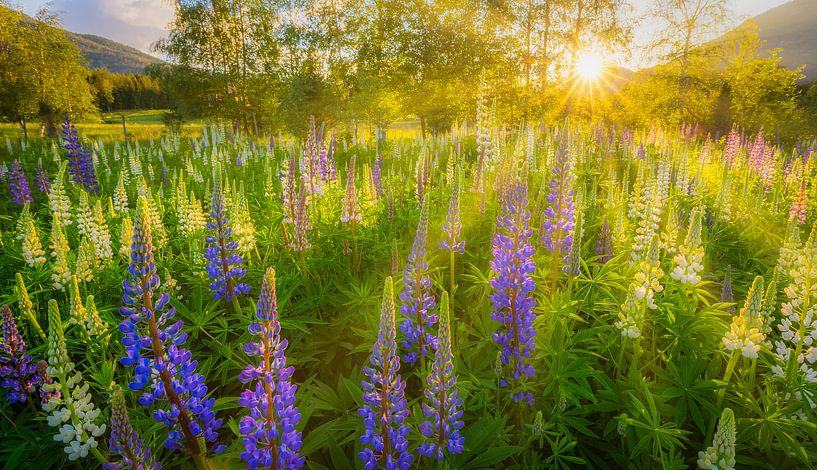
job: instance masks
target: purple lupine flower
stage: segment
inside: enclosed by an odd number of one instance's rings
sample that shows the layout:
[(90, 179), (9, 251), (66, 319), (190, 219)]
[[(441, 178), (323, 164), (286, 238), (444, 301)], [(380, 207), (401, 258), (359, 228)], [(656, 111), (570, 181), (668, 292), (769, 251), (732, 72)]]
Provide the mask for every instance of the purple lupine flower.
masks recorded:
[(273, 154), (275, 150), (275, 142), (274, 135), (271, 134), (269, 140), (269, 147), (268, 145), (269, 153), (272, 154)]
[(359, 439), (366, 448), (358, 455), (364, 463), (365, 470), (373, 470), (379, 466), (389, 470), (408, 470), (414, 457), (408, 450), (408, 436), (410, 428), (405, 422), (408, 412), (404, 395), (405, 383), (399, 374), (400, 358), (397, 353), (393, 291), (393, 282), (391, 277), (387, 277), (385, 282), (378, 336), (369, 359), (369, 365), (362, 367), (365, 377), (362, 382), (364, 406), (357, 411), (364, 420), (365, 432)]
[(8, 390), (6, 396), (11, 404), (22, 403), (27, 400), (35, 380), (36, 366), (32, 362), (31, 356), (27, 354), (27, 345), (19, 333), (10, 308), (4, 304), (0, 309), (2, 309), (2, 318), (3, 340), (0, 346), (0, 385)]
[(204, 377), (196, 371), (197, 363), (183, 346), (188, 335), (180, 331), (184, 323), (180, 320), (168, 326), (176, 311), (168, 305), (170, 298), (168, 293), (158, 293), (160, 282), (154, 261), (150, 222), (146, 198), (142, 195), (139, 199), (137, 213), (134, 223), (128, 279), (123, 280), (123, 304), (119, 312), (125, 317), (118, 328), (124, 335), (121, 342), (125, 348), (125, 355), (119, 362), (126, 367), (134, 367), (134, 381), (128, 385), (133, 391), (147, 389), (137, 401), (146, 408), (160, 402), (165, 405), (153, 412), (153, 418), (171, 429), (164, 444), (170, 450), (185, 449), (196, 457), (204, 450), (199, 444), (200, 437), (217, 454), (226, 447), (217, 443), (218, 433), (222, 421), (216, 418), (213, 409), (215, 399), (206, 397), (208, 389), (204, 382)]
[(426, 400), (422, 406), (425, 420), (420, 426), (421, 433), (432, 441), (421, 444), (418, 449), (419, 454), (428, 457), (435, 457), (439, 461), (443, 460), (445, 451), (456, 454), (462, 453), (463, 449), (464, 438), (460, 435), (460, 430), (463, 426), (461, 405), (463, 401), (458, 396), (451, 349), (451, 335), (447, 292), (443, 291), (440, 304), (439, 338), (431, 371), (426, 379), (427, 386), (424, 393)]
[(352, 222), (358, 222), (362, 220), (361, 214), (355, 187), (355, 167), (356, 159), (355, 155), (351, 155), (347, 173), (347, 181), (345, 194), (342, 201), (342, 206), (343, 204), (340, 220), (345, 223)]
[(237, 251), (238, 247), (237, 242), (232, 237), (232, 233), (226, 213), (224, 197), (220, 187), (216, 186), (213, 191), (211, 202), (210, 219), (205, 226), (214, 233), (207, 235), (205, 239), (208, 245), (205, 252), (205, 257), (209, 262), (206, 269), (211, 281), (210, 288), (213, 292), (213, 299), (225, 298), (229, 301), (242, 294), (250, 293), (250, 286), (237, 281), (245, 274), (246, 270), (241, 266), (243, 259)]
[(296, 204), (293, 224), (294, 233), (290, 242), (290, 247), (293, 251), (300, 252), (304, 251), (310, 248), (311, 244), (308, 237), (308, 232), (311, 228), (308, 211), (306, 184), (301, 184), (298, 193), (297, 206)]
[(557, 162), (552, 171), (553, 177), (549, 184), (550, 192), (547, 196), (548, 206), (544, 212), (540, 238), (546, 249), (553, 254), (554, 270), (558, 268), (558, 263), (566, 262), (572, 247), (576, 218), (574, 201), (573, 197), (574, 193), (571, 187), (572, 180), (571, 167), (567, 150), (562, 145), (557, 152)]
[(596, 253), (598, 257), (598, 261), (602, 264), (606, 264), (612, 257), (612, 234), (609, 225), (609, 219), (605, 216), (602, 226), (597, 236), (596, 247)]
[(383, 158), (379, 152), (372, 167), (372, 180), (375, 190), (375, 195), (378, 200), (382, 198), (383, 194), (382, 176), (382, 172)]
[(37, 172), (35, 178), (35, 182), (40, 193), (49, 193), (51, 184), (46, 173), (43, 168), (41, 159), (38, 164)]
[(144, 445), (137, 431), (133, 429), (128, 416), (125, 400), (120, 390), (116, 387), (111, 402), (111, 433), (109, 443), (110, 452), (121, 457), (121, 462), (106, 462), (103, 466), (103, 470), (119, 470), (124, 468), (138, 470), (160, 470), (161, 463), (153, 459), (150, 447)]
[(325, 180), (331, 182), (337, 180), (337, 173), (336, 164), (334, 158), (334, 154), (336, 146), (336, 136), (334, 131), (333, 131), (329, 146), (328, 151), (325, 158), (326, 164)]
[(500, 378), (500, 386), (512, 385), (512, 400), (533, 404), (533, 394), (521, 388), (525, 379), (534, 375), (534, 369), (528, 361), (534, 348), (535, 331), (532, 325), (535, 317), (533, 309), (535, 303), (531, 295), (535, 288), (535, 283), (531, 276), (536, 266), (532, 258), (534, 250), (529, 241), (533, 231), (529, 228), (530, 214), (527, 208), (527, 186), (522, 182), (517, 182), (511, 187), (502, 206), (502, 211), (497, 218), (497, 230), (492, 240), (493, 261), (489, 264), (495, 273), (489, 284), (497, 291), (490, 296), (495, 309), (491, 315), (492, 319), (501, 323), (499, 329), (493, 334), (493, 338), (501, 348), (500, 358), (503, 374)]
[(53, 382), (53, 378), (47, 373), (48, 366), (48, 362), (44, 360), (39, 360), (36, 365), (36, 375), (34, 381), (39, 387), (39, 393), (41, 404), (45, 404), (54, 397), (60, 398), (61, 394), (57, 387), (44, 387), (44, 385), (51, 385)]
[(452, 186), (452, 192), (447, 215), (446, 220), (443, 224), (442, 228), (444, 235), (444, 239), (439, 243), (439, 247), (462, 254), (465, 250), (465, 241), (459, 239), (461, 232), (461, 222), (459, 212), (460, 208), (459, 197), (459, 184), (455, 181)]
[(62, 130), (64, 146), (68, 151), (68, 167), (75, 183), (80, 184), (90, 193), (98, 193), (99, 189), (91, 154), (84, 145), (80, 143), (76, 128), (70, 121), (67, 115), (62, 125)]
[(432, 285), (428, 272), (428, 263), (426, 259), (426, 248), (428, 229), (428, 206), (424, 205), (421, 210), (420, 219), (414, 240), (413, 246), (403, 273), (404, 290), (399, 297), (403, 303), (400, 308), (402, 316), (406, 317), (400, 327), (405, 337), (402, 345), (408, 352), (402, 357), (405, 362), (412, 364), (416, 362), (419, 357), (424, 356), (431, 352), (436, 340), (429, 330), (437, 322), (437, 315), (429, 312), (435, 307), (435, 297), (431, 291)]
[(314, 115), (310, 117), (309, 131), (304, 150), (302, 172), (302, 181), (306, 187), (307, 195), (314, 196), (321, 195), (323, 190), (321, 183), (322, 179), (320, 173), (320, 157), (318, 147), (318, 140)]
[(33, 201), (26, 176), (18, 160), (16, 158), (12, 163), (9, 172), (9, 177), (8, 182), (10, 191), (12, 196), (12, 200), (15, 204), (20, 205)]
[(258, 365), (251, 363), (238, 375), (239, 381), (251, 386), (243, 391), (238, 401), (240, 405), (250, 409), (250, 415), (242, 418), (239, 430), (246, 450), (240, 456), (251, 468), (299, 469), (304, 464), (304, 458), (298, 455), (301, 445), (301, 433), (294, 429), (302, 417), (294, 403), (297, 386), (290, 383), (294, 368), (286, 365), (285, 352), (288, 342), (280, 336), (275, 285), (275, 270), (269, 267), (264, 277), (256, 311), (256, 321), (250, 324), (249, 330), (258, 340), (245, 343), (244, 350), (248, 356), (261, 358)]
[(752, 169), (759, 173), (762, 171), (765, 152), (765, 139), (763, 130), (761, 129), (756, 136), (754, 142), (751, 146), (749, 157), (749, 164)]
[[(734, 303), (733, 293), (732, 278), (731, 269), (731, 265), (727, 265), (725, 273), (722, 283), (721, 302), (728, 303)], [(728, 311), (730, 314), (734, 314), (735, 307), (733, 306), (728, 307)]]

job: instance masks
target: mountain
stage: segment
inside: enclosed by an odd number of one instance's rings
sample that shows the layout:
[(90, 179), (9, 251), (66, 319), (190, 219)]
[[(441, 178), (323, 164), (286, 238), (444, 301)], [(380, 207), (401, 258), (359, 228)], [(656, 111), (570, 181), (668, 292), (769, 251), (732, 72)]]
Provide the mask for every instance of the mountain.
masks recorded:
[(65, 31), (66, 36), (79, 47), (80, 51), (87, 59), (90, 68), (104, 68), (116, 73), (141, 73), (147, 65), (161, 62), (161, 60), (129, 46), (102, 37), (89, 34), (78, 34)]
[(746, 26), (751, 21), (757, 26), (759, 38), (765, 42), (762, 50), (781, 49), (781, 65), (793, 70), (801, 65), (807, 66), (802, 73), (806, 76), (804, 81), (812, 82), (817, 81), (817, 0), (793, 0), (754, 17), (739, 27)]

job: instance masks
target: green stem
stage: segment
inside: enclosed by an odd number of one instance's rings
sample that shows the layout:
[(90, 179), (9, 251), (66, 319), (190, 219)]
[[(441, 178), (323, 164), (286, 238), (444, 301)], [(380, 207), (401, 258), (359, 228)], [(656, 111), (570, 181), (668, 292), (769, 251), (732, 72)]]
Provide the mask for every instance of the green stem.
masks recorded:
[(232, 304), (237, 314), (241, 312), (241, 308), (240, 303), (238, 299), (238, 296), (234, 294), (232, 298)]

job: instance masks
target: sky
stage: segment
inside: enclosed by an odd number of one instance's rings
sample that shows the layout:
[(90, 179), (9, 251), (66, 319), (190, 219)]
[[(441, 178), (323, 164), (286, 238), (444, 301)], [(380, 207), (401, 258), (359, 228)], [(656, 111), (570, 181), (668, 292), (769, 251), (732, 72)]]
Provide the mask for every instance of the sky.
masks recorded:
[[(145, 52), (151, 53), (151, 44), (165, 36), (168, 23), (173, 19), (173, 0), (51, 0), (52, 9), (60, 13), (65, 28), (76, 33), (89, 33), (105, 37), (136, 48)], [(637, 52), (639, 47), (649, 43), (655, 32), (656, 24), (643, 16), (654, 0), (631, 0), (632, 10), (629, 14), (634, 18), (634, 53), (631, 57), (615, 59), (623, 65), (634, 69), (644, 64), (644, 60)], [(731, 0), (730, 8), (733, 13), (721, 32), (725, 32), (745, 20), (758, 14), (787, 2), (789, 0)], [(23, 7), (24, 12), (33, 15), (41, 7), (49, 2), (42, 0), (10, 0)]]

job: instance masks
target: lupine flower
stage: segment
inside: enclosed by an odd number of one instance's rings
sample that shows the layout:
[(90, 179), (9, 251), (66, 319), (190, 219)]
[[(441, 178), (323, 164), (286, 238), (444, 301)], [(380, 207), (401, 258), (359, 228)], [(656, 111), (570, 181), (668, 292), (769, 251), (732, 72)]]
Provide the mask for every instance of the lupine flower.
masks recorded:
[(596, 255), (597, 253), (599, 263), (606, 264), (612, 257), (612, 233), (610, 229), (608, 217), (605, 216), (602, 226), (597, 236), (596, 245)]
[(33, 328), (43, 341), (46, 342), (47, 338), (38, 321), (35, 314), (32, 301), (31, 300), (21, 273), (17, 272), (15, 275), (16, 281), (16, 291), (18, 298), (18, 305), (21, 313), (30, 323)]
[(699, 452), (697, 464), (701, 468), (709, 470), (734, 470), (735, 464), (735, 454), (736, 430), (734, 414), (731, 409), (727, 408), (722, 412), (718, 425), (718, 429), (713, 439), (713, 444), (704, 451)]
[(777, 266), (777, 270), (787, 277), (796, 264), (799, 252), (803, 245), (801, 239), (799, 225), (790, 220), (787, 230), (786, 237), (779, 251)]
[(789, 221), (795, 221), (800, 225), (805, 224), (808, 210), (808, 204), (809, 200), (807, 191), (806, 190), (806, 180), (803, 178), (799, 192), (792, 202), (792, 206), (789, 215)]
[(737, 153), (740, 147), (740, 140), (734, 123), (728, 135), (725, 146), (723, 155), (727, 166), (731, 168), (734, 163)]
[(465, 241), (460, 240), (461, 226), (460, 214), (459, 185), (455, 180), (452, 184), (452, 192), (449, 204), (449, 207), (446, 219), (442, 226), (444, 238), (439, 244), (440, 248), (455, 252), (462, 254), (465, 250)]
[(311, 228), (311, 224), (309, 218), (307, 200), (307, 191), (303, 183), (298, 192), (297, 204), (295, 208), (293, 225), (294, 232), (289, 244), (291, 250), (298, 252), (302, 252), (312, 247), (308, 237), (308, 232)]
[(432, 442), (425, 442), (419, 446), (418, 452), (427, 457), (435, 457), (439, 461), (443, 460), (445, 451), (455, 454), (461, 453), (463, 449), (464, 438), (460, 435), (460, 430), (463, 426), (461, 405), (463, 401), (458, 396), (451, 347), (451, 334), (447, 292), (443, 291), (440, 304), (440, 312), (438, 342), (431, 370), (426, 379), (427, 386), (424, 393), (426, 399), (423, 403), (423, 412), (426, 419), (420, 426), (421, 433)]
[(777, 327), (780, 332), (780, 339), (775, 342), (776, 365), (771, 368), (776, 375), (789, 377), (789, 373), (801, 372), (807, 382), (817, 383), (817, 347), (814, 343), (814, 339), (817, 335), (817, 303), (812, 301), (817, 290), (817, 232), (817, 224), (815, 224), (810, 237), (801, 249), (789, 274), (791, 281), (785, 290), (788, 301), (782, 304), (781, 309), (782, 317)]
[(152, 413), (155, 419), (171, 429), (165, 442), (165, 447), (172, 450), (185, 449), (193, 455), (199, 455), (203, 450), (198, 443), (201, 437), (213, 452), (223, 452), (224, 446), (216, 443), (221, 420), (216, 419), (213, 409), (215, 398), (206, 398), (207, 390), (203, 376), (196, 371), (197, 363), (183, 346), (188, 334), (180, 332), (184, 322), (180, 320), (168, 326), (175, 313), (175, 309), (167, 306), (171, 296), (166, 293), (155, 295), (160, 282), (153, 259), (153, 250), (150, 221), (146, 201), (143, 196), (138, 202), (137, 217), (133, 231), (131, 260), (128, 270), (130, 278), (123, 281), (124, 295), (120, 313), (125, 317), (118, 328), (123, 334), (122, 343), (126, 351), (120, 362), (127, 367), (134, 367), (134, 381), (128, 384), (133, 391), (148, 388), (137, 401), (143, 406), (150, 406), (157, 402), (165, 405)]
[(360, 222), (362, 218), (360, 211), (360, 207), (355, 187), (355, 167), (356, 159), (355, 155), (352, 155), (348, 166), (346, 186), (346, 190), (342, 202), (342, 210), (340, 220), (341, 222), (348, 223)]
[(119, 181), (113, 195), (113, 202), (114, 210), (119, 213), (124, 214), (130, 211), (129, 206), (128, 195), (127, 191), (125, 187), (124, 176), (120, 176)]
[(231, 226), (232, 230), (232, 234), (236, 242), (238, 252), (245, 255), (249, 254), (256, 247), (255, 234), (255, 230), (242, 183), (242, 187), (230, 209), (229, 218), (232, 222)]
[[(731, 269), (731, 265), (728, 265), (722, 282), (721, 293), (721, 302), (728, 303), (733, 303), (734, 301)], [(735, 306), (729, 306), (727, 311), (731, 314), (734, 314)]]
[(657, 241), (654, 236), (648, 244), (648, 249), (646, 258), (639, 264), (639, 268), (634, 277), (632, 287), (637, 299), (646, 301), (647, 307), (654, 310), (658, 307), (654, 302), (654, 294), (662, 292), (663, 288), (660, 283), (660, 279), (663, 277), (664, 273), (660, 267), (659, 250)]
[(49, 204), (52, 212), (57, 215), (64, 226), (69, 226), (72, 222), (72, 218), (71, 203), (65, 191), (64, 184), (64, 175), (66, 167), (65, 164), (61, 164), (52, 189), (48, 194)]
[(226, 214), (224, 198), (220, 188), (216, 187), (213, 192), (211, 204), (210, 219), (206, 227), (213, 232), (206, 237), (207, 247), (204, 257), (211, 262), (207, 265), (207, 272), (212, 281), (210, 288), (213, 292), (213, 298), (218, 299), (223, 297), (230, 301), (236, 296), (250, 292), (250, 286), (237, 281), (247, 272), (242, 266), (243, 258), (237, 253), (238, 245), (232, 238), (232, 231)]
[(571, 244), (571, 248), (564, 259), (565, 263), (562, 269), (564, 273), (573, 276), (579, 275), (581, 266), (581, 249), (583, 234), (583, 218), (580, 216), (576, 218), (574, 230), (573, 240)]
[[(571, 167), (568, 152), (563, 145), (557, 151), (556, 164), (552, 171), (553, 177), (549, 184), (550, 191), (547, 196), (548, 206), (544, 212), (540, 238), (546, 249), (554, 255), (554, 262), (565, 262), (572, 247), (575, 224), (575, 207), (573, 195)], [(553, 269), (557, 269), (556, 263)]]
[(405, 422), (408, 412), (404, 395), (405, 383), (399, 374), (400, 358), (397, 353), (395, 319), (395, 310), (393, 296), (393, 282), (391, 277), (387, 277), (385, 283), (381, 311), (378, 337), (369, 360), (370, 365), (364, 366), (363, 371), (366, 377), (362, 382), (363, 392), (363, 407), (357, 411), (364, 420), (365, 431), (360, 440), (365, 449), (359, 454), (366, 470), (382, 467), (388, 470), (408, 470), (414, 457), (408, 450), (408, 441), (409, 427)]
[(68, 265), (68, 256), (70, 249), (62, 228), (60, 219), (55, 212), (53, 216), (51, 240), (51, 254), (54, 259), (54, 266), (52, 278), (54, 288), (63, 291), (71, 279), (72, 275)]
[(383, 196), (382, 173), (383, 159), (382, 154), (378, 153), (373, 166), (372, 167), (372, 182), (374, 186), (376, 198), (379, 200)]
[(120, 244), (119, 253), (126, 258), (130, 258), (130, 242), (132, 237), (133, 231), (133, 224), (130, 217), (124, 216), (122, 220), (120, 235)]
[(400, 309), (402, 314), (405, 318), (399, 328), (406, 338), (401, 344), (407, 351), (403, 358), (405, 362), (412, 364), (416, 362), (418, 358), (423, 357), (430, 353), (435, 343), (435, 339), (430, 329), (437, 322), (437, 316), (429, 312), (435, 307), (435, 298), (431, 291), (432, 285), (428, 272), (428, 263), (426, 257), (426, 247), (428, 231), (428, 208), (425, 204), (421, 210), (420, 219), (411, 252), (408, 258), (403, 274), (404, 289), (399, 298), (403, 303)]
[(25, 238), (23, 239), (22, 248), (23, 257), (26, 263), (30, 267), (34, 267), (43, 264), (46, 260), (44, 251), (38, 234), (35, 226), (32, 220), (29, 220)]
[(39, 387), (40, 404), (45, 405), (53, 397), (60, 398), (60, 392), (53, 385), (53, 378), (47, 373), (48, 366), (48, 362), (44, 360), (39, 360), (36, 365), (36, 375), (34, 381)]
[(52, 298), (48, 304), (49, 331), (48, 344), (48, 361), (47, 374), (56, 379), (56, 383), (42, 385), (52, 395), (43, 406), (43, 410), (48, 414), (48, 426), (59, 427), (59, 432), (54, 436), (54, 440), (65, 444), (64, 450), (71, 461), (83, 458), (92, 453), (100, 462), (104, 462), (104, 458), (97, 448), (99, 443), (97, 439), (105, 433), (106, 424), (95, 424), (100, 412), (93, 404), (88, 384), (83, 384), (81, 372), (77, 371), (68, 356), (62, 323), (57, 302)]
[(40, 193), (48, 193), (50, 190), (51, 184), (45, 171), (42, 165), (42, 161), (38, 159), (38, 163), (37, 172), (35, 178), (35, 182)]
[(531, 275), (535, 270), (535, 263), (532, 258), (534, 250), (529, 241), (532, 232), (529, 226), (530, 214), (527, 208), (527, 188), (525, 182), (516, 182), (510, 189), (502, 205), (502, 211), (497, 218), (497, 230), (492, 240), (493, 261), (489, 264), (496, 275), (490, 280), (490, 285), (496, 292), (490, 295), (494, 310), (491, 315), (492, 320), (500, 322), (500, 329), (493, 334), (493, 338), (501, 348), (500, 362), (507, 367), (502, 368), (505, 375), (500, 377), (500, 385), (504, 387), (511, 385), (513, 389), (512, 397), (514, 401), (524, 401), (532, 405), (534, 397), (530, 391), (517, 389), (525, 379), (534, 376), (534, 370), (529, 360), (534, 348), (534, 337), (536, 332), (533, 326), (535, 302), (531, 295), (535, 288), (535, 283)]
[(701, 279), (700, 273), (703, 269), (703, 263), (704, 249), (701, 242), (702, 220), (702, 209), (695, 209), (690, 216), (690, 222), (685, 240), (679, 247), (678, 253), (673, 258), (674, 268), (669, 276), (683, 284), (696, 285)]
[(244, 351), (251, 357), (261, 357), (258, 365), (251, 363), (239, 375), (239, 380), (250, 387), (243, 391), (239, 400), (240, 405), (250, 409), (250, 415), (242, 418), (239, 429), (245, 448), (240, 457), (252, 468), (298, 469), (304, 464), (304, 458), (298, 455), (301, 445), (301, 433), (295, 430), (301, 416), (294, 404), (297, 387), (290, 382), (294, 367), (286, 365), (285, 352), (288, 342), (280, 336), (275, 285), (275, 270), (269, 267), (264, 277), (256, 312), (256, 321), (250, 324), (249, 332), (258, 339), (245, 344)]
[(19, 333), (10, 308), (5, 304), (0, 307), (2, 314), (3, 341), (0, 345), (0, 385), (7, 389), (6, 396), (11, 404), (22, 403), (26, 401), (33, 386), (34, 386), (36, 367), (32, 362), (31, 356), (27, 354), (27, 347), (25, 341)]
[(126, 468), (137, 470), (160, 470), (161, 463), (153, 459), (150, 447), (144, 445), (138, 433), (132, 426), (128, 417), (125, 400), (120, 390), (116, 387), (111, 400), (111, 431), (109, 443), (110, 452), (121, 457), (121, 462), (115, 463), (104, 463), (103, 470), (119, 470)]
[(314, 116), (310, 116), (309, 132), (305, 145), (303, 156), (302, 174), (301, 176), (304, 189), (308, 196), (317, 196), (323, 194), (322, 180), (320, 160), (320, 156), (318, 148), (318, 140), (315, 120)]
[(68, 151), (68, 165), (73, 179), (76, 183), (81, 185), (90, 193), (98, 193), (99, 189), (91, 154), (84, 145), (80, 143), (76, 129), (67, 115), (62, 125), (62, 130), (64, 146)]
[(23, 205), (24, 203), (33, 201), (26, 176), (18, 160), (15, 159), (12, 163), (9, 173), (9, 187), (12, 197), (13, 202), (18, 205)]
[(30, 224), (33, 220), (31, 213), (30, 206), (30, 202), (24, 203), (19, 216), (16, 222), (15, 227), (15, 239), (20, 240), (25, 239), (28, 234)]
[(733, 317), (730, 329), (723, 336), (722, 341), (728, 351), (741, 351), (742, 355), (749, 359), (756, 359), (763, 343), (765, 342), (763, 308), (764, 284), (763, 276), (756, 276), (747, 296), (744, 306), (737, 315)]
[(77, 278), (82, 281), (89, 282), (93, 281), (94, 277), (94, 271), (97, 266), (97, 261), (94, 246), (87, 237), (83, 237), (77, 250), (77, 257), (73, 277)]

